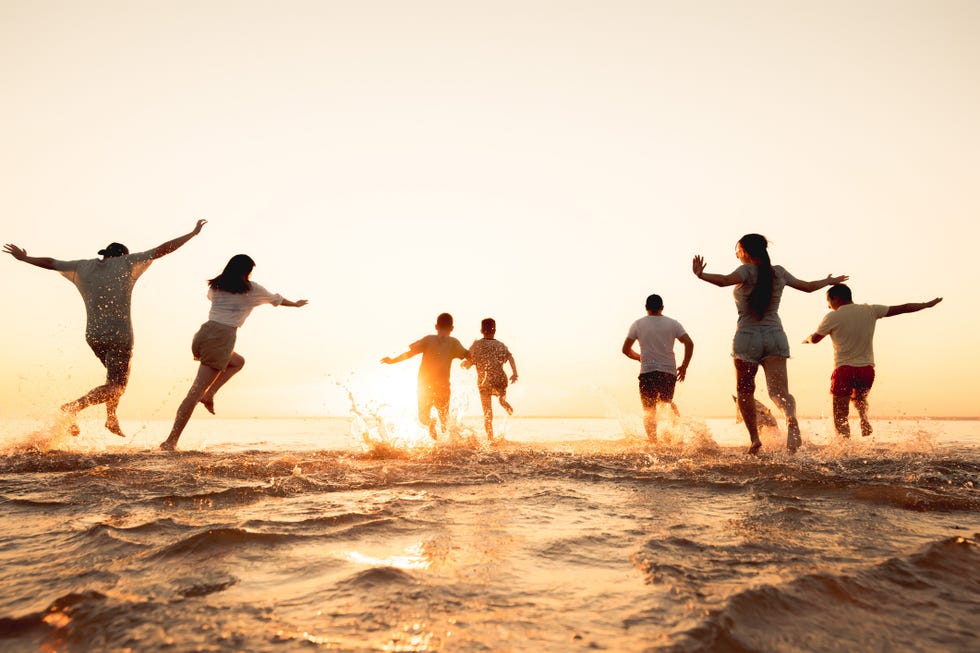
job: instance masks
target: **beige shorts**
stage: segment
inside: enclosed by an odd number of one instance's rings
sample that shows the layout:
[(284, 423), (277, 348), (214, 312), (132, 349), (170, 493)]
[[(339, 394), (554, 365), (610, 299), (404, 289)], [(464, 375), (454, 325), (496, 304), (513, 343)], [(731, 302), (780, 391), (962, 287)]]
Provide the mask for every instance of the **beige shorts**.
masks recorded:
[(237, 328), (212, 321), (208, 321), (202, 325), (193, 338), (191, 349), (195, 359), (207, 366), (219, 371), (223, 371), (227, 367), (236, 342)]

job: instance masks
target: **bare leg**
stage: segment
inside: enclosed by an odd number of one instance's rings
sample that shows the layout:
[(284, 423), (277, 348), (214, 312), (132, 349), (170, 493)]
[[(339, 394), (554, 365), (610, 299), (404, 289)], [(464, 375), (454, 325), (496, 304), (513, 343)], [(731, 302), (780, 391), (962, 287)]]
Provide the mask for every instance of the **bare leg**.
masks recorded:
[[(94, 388), (84, 395), (61, 406), (61, 410), (74, 418), (80, 411), (90, 406), (105, 403), (107, 416), (105, 426), (111, 432), (122, 437), (126, 437), (119, 425), (116, 411), (121, 397), (125, 390), (125, 386), (114, 382), (109, 382)], [(72, 429), (73, 435), (77, 435), (77, 424)]]
[(868, 391), (856, 391), (853, 400), (860, 417), (862, 437), (871, 435), (873, 431), (868, 415), (868, 410), (869, 406), (868, 399)]
[(242, 370), (245, 362), (244, 358), (237, 353), (233, 352), (225, 369), (219, 373), (217, 377), (199, 401), (211, 414), (215, 414), (214, 405), (214, 396), (221, 387), (230, 380), (230, 378)]
[(745, 361), (736, 358), (734, 360), (736, 375), (737, 404), (744, 423), (749, 433), (751, 443), (748, 453), (755, 456), (761, 448), (762, 444), (759, 438), (754, 394), (755, 390), (755, 378), (758, 368), (758, 364)]
[(644, 407), (644, 413), (643, 422), (648, 441), (652, 443), (657, 442), (657, 407), (655, 402), (652, 406)]
[(481, 392), (480, 397), (484, 418), (484, 425), (486, 434), (489, 440), (493, 440), (494, 436), (493, 429), (492, 396), (489, 392)]
[(850, 398), (847, 396), (839, 396), (833, 395), (833, 407), (834, 423), (837, 431), (840, 436), (846, 438), (850, 437), (850, 430), (848, 420)]
[(106, 408), (107, 418), (105, 424), (106, 429), (118, 436), (125, 437), (120, 427), (117, 415), (117, 410), (120, 399), (125, 389), (125, 386), (115, 386), (116, 390), (106, 401)]
[(798, 420), (796, 414), (796, 405), (795, 398), (789, 393), (788, 386), (787, 358), (780, 356), (769, 356), (763, 360), (761, 364), (765, 373), (769, 395), (772, 400), (785, 414), (787, 421), (787, 449), (792, 453), (798, 449), (802, 442)]
[(506, 395), (502, 394), (498, 396), (501, 407), (506, 411), (508, 415), (513, 415), (513, 407), (508, 403), (506, 399)]
[(209, 387), (219, 375), (220, 371), (205, 365), (201, 364), (195, 379), (190, 389), (178, 409), (170, 435), (160, 446), (160, 450), (171, 451), (176, 449), (177, 442), (198, 403)]

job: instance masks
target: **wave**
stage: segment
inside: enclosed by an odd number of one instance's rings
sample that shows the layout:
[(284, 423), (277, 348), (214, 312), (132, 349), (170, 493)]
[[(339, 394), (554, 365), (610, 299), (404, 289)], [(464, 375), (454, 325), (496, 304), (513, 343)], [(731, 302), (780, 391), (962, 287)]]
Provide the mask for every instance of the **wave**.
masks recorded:
[(182, 557), (190, 555), (209, 556), (229, 550), (252, 546), (259, 546), (265, 548), (305, 539), (304, 535), (254, 532), (236, 528), (210, 528), (204, 531), (181, 539), (166, 547), (151, 557), (158, 558)]
[(976, 650), (976, 616), (980, 611), (980, 534), (971, 538), (955, 537), (932, 543), (907, 558), (894, 558), (852, 575), (810, 574), (780, 586), (767, 585), (735, 593), (721, 609), (711, 610), (701, 624), (679, 635), (676, 642), (659, 650), (669, 651), (845, 651), (866, 649), (872, 641), (876, 650)]

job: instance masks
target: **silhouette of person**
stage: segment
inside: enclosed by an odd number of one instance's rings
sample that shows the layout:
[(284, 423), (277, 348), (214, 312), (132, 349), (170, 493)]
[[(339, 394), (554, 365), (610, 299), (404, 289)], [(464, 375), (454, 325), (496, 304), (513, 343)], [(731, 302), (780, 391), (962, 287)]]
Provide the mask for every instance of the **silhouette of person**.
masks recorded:
[(4, 246), (4, 250), (18, 260), (41, 268), (58, 271), (76, 286), (84, 302), (87, 318), (85, 335), (86, 341), (107, 371), (105, 383), (92, 389), (84, 395), (63, 405), (60, 409), (72, 417), (71, 431), (74, 436), (79, 432), (74, 419), (78, 412), (89, 406), (105, 403), (107, 416), (105, 426), (112, 433), (125, 437), (118, 422), (117, 409), (121, 397), (127, 387), (134, 344), (134, 336), (131, 317), (132, 292), (136, 282), (154, 260), (175, 251), (200, 232), (207, 220), (198, 220), (193, 230), (147, 251), (131, 254), (125, 245), (114, 242), (98, 252), (102, 258), (64, 261), (48, 257), (30, 257), (24, 249), (9, 243)]

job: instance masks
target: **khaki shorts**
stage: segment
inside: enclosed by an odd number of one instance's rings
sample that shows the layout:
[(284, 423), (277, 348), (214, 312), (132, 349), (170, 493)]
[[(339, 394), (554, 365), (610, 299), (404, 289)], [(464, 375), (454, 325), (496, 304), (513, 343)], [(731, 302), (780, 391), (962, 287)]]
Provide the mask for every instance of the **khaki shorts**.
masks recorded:
[(207, 366), (219, 371), (223, 371), (227, 367), (236, 342), (237, 328), (212, 321), (208, 321), (202, 325), (193, 338), (191, 349), (195, 359)]

